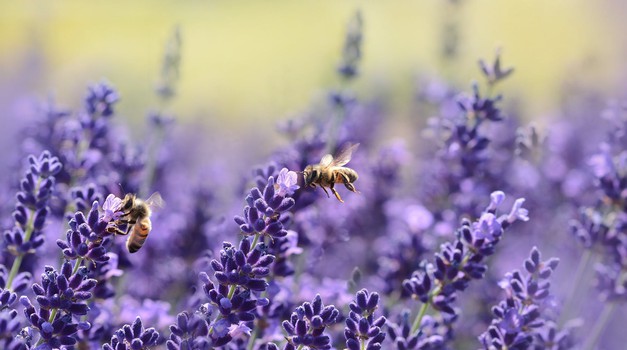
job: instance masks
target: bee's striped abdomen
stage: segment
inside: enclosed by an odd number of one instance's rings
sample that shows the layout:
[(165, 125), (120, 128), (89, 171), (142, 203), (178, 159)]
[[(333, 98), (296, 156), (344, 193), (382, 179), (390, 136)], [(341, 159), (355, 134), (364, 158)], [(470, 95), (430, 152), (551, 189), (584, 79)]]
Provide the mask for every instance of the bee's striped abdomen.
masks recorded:
[(127, 248), (130, 253), (134, 253), (138, 251), (143, 245), (151, 230), (151, 223), (150, 219), (146, 217), (135, 224), (127, 241)]

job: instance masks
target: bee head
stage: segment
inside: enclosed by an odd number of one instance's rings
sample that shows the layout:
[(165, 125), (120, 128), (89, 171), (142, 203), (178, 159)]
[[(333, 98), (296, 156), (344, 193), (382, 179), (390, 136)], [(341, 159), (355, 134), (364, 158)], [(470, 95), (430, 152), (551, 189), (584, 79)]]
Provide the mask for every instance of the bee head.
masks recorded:
[(125, 212), (129, 211), (131, 209), (135, 206), (136, 198), (137, 197), (133, 194), (126, 194), (126, 195), (123, 200), (121, 210)]
[(303, 170), (304, 184), (305, 186), (309, 186), (311, 184), (316, 181), (316, 180), (319, 176), (319, 170), (310, 165), (309, 165)]

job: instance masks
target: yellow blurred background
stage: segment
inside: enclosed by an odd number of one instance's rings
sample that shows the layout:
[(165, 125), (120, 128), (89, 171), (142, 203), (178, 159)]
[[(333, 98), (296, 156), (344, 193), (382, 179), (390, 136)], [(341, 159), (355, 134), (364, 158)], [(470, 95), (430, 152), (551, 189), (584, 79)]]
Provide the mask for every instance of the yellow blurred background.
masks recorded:
[[(551, 114), (557, 107), (556, 96), (565, 79), (575, 77), (588, 80), (591, 87), (607, 91), (619, 85), (625, 76), (622, 67), (626, 47), (615, 39), (622, 30), (620, 15), (608, 1), (561, 0), (492, 1), (488, 0), (344, 1), (335, 0), (215, 1), (41, 1), (27, 0), (0, 2), (0, 84), (13, 95), (21, 93), (42, 98), (52, 94), (61, 105), (71, 107), (79, 105), (87, 85), (106, 79), (118, 89), (122, 98), (118, 108), (120, 114), (131, 119), (143, 118), (147, 109), (157, 104), (153, 89), (157, 82), (165, 44), (176, 25), (180, 26), (183, 41), (181, 75), (177, 99), (167, 108), (182, 118), (220, 118), (225, 123), (256, 123), (284, 118), (304, 110), (311, 102), (324, 97), (325, 89), (339, 86), (334, 67), (338, 65), (347, 22), (356, 9), (361, 9), (364, 21), (364, 57), (360, 67), (362, 75), (351, 87), (361, 96), (368, 97), (383, 91), (392, 98), (392, 112), (402, 118), (408, 112), (419, 75), (440, 75), (462, 86), (481, 77), (476, 63), (479, 58), (492, 59), (496, 48), (502, 47), (504, 66), (516, 66), (516, 73), (502, 87), (503, 92), (524, 96), (526, 112), (532, 115)], [(452, 60), (441, 59), (443, 29), (446, 23), (456, 23), (460, 31), (458, 56)]]

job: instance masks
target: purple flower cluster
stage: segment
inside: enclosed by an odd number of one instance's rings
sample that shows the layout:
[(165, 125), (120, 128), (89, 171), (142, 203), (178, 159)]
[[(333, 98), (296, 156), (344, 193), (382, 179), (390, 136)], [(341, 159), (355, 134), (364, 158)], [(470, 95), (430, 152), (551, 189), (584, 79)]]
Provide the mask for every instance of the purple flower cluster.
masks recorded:
[(170, 326), (171, 335), (169, 340), (166, 343), (168, 350), (195, 349), (202, 349), (209, 348), (211, 343), (208, 337), (209, 335), (209, 327), (206, 319), (197, 315), (196, 313), (190, 315), (186, 311), (177, 315), (177, 323)]
[(147, 349), (156, 345), (160, 334), (153, 328), (145, 328), (142, 323), (141, 319), (138, 316), (132, 325), (125, 325), (120, 329), (116, 331), (109, 344), (104, 344), (102, 348), (105, 350), (116, 350)]
[(283, 321), (282, 325), (287, 334), (287, 343), (283, 350), (293, 350), (305, 346), (310, 349), (332, 349), (330, 335), (324, 333), (326, 329), (337, 322), (339, 311), (332, 305), (325, 306), (322, 301), (320, 296), (317, 294), (312, 302), (306, 302), (296, 308), (296, 310), (290, 316), (289, 320)]
[(497, 205), (503, 201), (505, 195), (501, 192), (492, 193), (492, 201), (480, 218), (474, 223), (464, 219), (461, 226), (457, 231), (457, 239), (453, 242), (447, 242), (441, 245), (439, 252), (435, 253), (433, 262), (423, 261), (422, 267), (414, 272), (411, 277), (403, 282), (404, 289), (414, 298), (420, 301), (423, 305), (411, 329), (412, 333), (419, 332), (422, 326), (422, 321), (426, 311), (430, 307), (447, 315), (446, 317), (457, 317), (457, 312), (454, 306), (458, 293), (466, 290), (472, 280), (482, 279), (487, 271), (486, 258), (494, 253), (495, 247), (500, 241), (505, 230), (516, 220), (528, 220), (526, 210), (521, 207), (524, 198), (517, 200), (510, 214), (497, 217), (495, 214)]
[[(57, 244), (62, 250), (64, 256), (66, 260), (85, 259), (94, 263), (105, 263), (109, 258), (106, 254), (106, 250), (105, 245), (109, 242), (105, 242), (104, 237), (113, 234), (107, 231), (108, 224), (113, 218), (111, 214), (105, 213), (103, 220), (99, 220), (98, 202), (94, 202), (86, 218), (79, 210), (69, 222), (70, 229), (67, 233), (66, 240), (57, 240)], [(106, 208), (108, 203), (106, 203), (102, 206)]]
[(345, 335), (346, 339), (346, 345), (349, 350), (359, 350), (364, 348), (368, 350), (375, 350), (382, 349), (382, 344), (387, 334), (383, 332), (382, 328), (386, 323), (386, 318), (382, 316), (376, 319), (374, 317), (374, 313), (378, 307), (379, 297), (378, 293), (370, 293), (364, 289), (357, 292), (355, 301), (349, 304), (351, 310), (346, 321)]
[[(6, 288), (10, 290), (23, 258), (29, 254), (33, 253), (44, 244), (44, 236), (42, 232), (49, 210), (48, 204), (54, 190), (55, 180), (54, 176), (63, 168), (57, 157), (52, 157), (49, 152), (43, 152), (39, 157), (28, 156), (29, 168), (24, 177), (20, 182), (20, 189), (16, 196), (17, 202), (13, 216), (15, 223), (14, 229), (4, 232), (4, 245), (6, 250), (15, 257)], [(5, 263), (10, 262), (5, 259)]]
[(80, 316), (86, 314), (88, 310), (86, 300), (92, 297), (91, 290), (96, 286), (96, 280), (87, 278), (84, 273), (73, 271), (72, 263), (66, 262), (58, 273), (52, 266), (47, 266), (41, 277), (41, 285), (36, 283), (32, 287), (38, 306), (38, 310), (27, 297), (22, 295), (20, 301), (24, 307), (24, 312), (32, 327), (38, 331), (40, 335), (39, 345), (46, 344), (51, 348), (74, 345), (77, 341), (74, 336), (78, 330), (88, 329), (91, 325), (86, 322), (75, 322), (72, 316), (76, 315)]
[[(61, 346), (74, 346), (77, 342), (77, 332), (91, 329), (90, 321), (78, 321), (78, 317), (87, 315), (90, 309), (88, 304), (93, 297), (93, 292), (95, 288), (101, 281), (91, 277), (96, 266), (102, 266), (110, 258), (106, 255), (106, 249), (102, 245), (103, 237), (112, 234), (107, 232), (107, 228), (115, 224), (113, 217), (105, 215), (99, 216), (98, 202), (94, 202), (87, 218), (79, 210), (69, 222), (70, 229), (67, 234), (67, 241), (58, 240), (57, 244), (62, 249), (65, 260), (58, 271), (53, 266), (46, 266), (41, 276), (41, 284), (33, 283), (32, 288), (37, 306), (34, 305), (29, 297), (24, 295), (20, 297), (20, 301), (24, 308), (24, 313), (31, 327), (40, 335), (36, 345), (46, 348), (57, 348)], [(92, 263), (83, 265), (85, 259)]]
[[(547, 305), (546, 300), (549, 296), (550, 278), (560, 259), (554, 258), (541, 262), (539, 250), (535, 246), (531, 252), (529, 258), (525, 260), (524, 265), (527, 276), (517, 270), (507, 275), (501, 284), (507, 294), (507, 298), (491, 309), (495, 317), (486, 332), (479, 337), (485, 349), (517, 349), (544, 348), (567, 349), (571, 347), (567, 333), (556, 339), (554, 325), (547, 325), (546, 314)], [(554, 329), (543, 333), (541, 329), (546, 327)]]
[(276, 181), (270, 176), (262, 192), (258, 186), (252, 189), (246, 199), (247, 205), (244, 210), (247, 219), (236, 217), (236, 221), (245, 235), (237, 248), (229, 242), (224, 242), (220, 254), (220, 258), (211, 260), (210, 264), (215, 282), (204, 271), (199, 274), (204, 293), (209, 302), (200, 306), (206, 316), (205, 321), (193, 321), (194, 327), (189, 331), (186, 314), (179, 315), (178, 324), (171, 327), (172, 336), (167, 345), (174, 348), (186, 344), (203, 341), (191, 339), (185, 341), (181, 338), (186, 333), (194, 333), (195, 327), (201, 327), (200, 332), (207, 328), (207, 338), (204, 342), (213, 346), (221, 346), (237, 340), (242, 334), (246, 334), (250, 331), (249, 324), (257, 318), (257, 308), (269, 306), (269, 299), (260, 295), (268, 290), (267, 278), (271, 275), (271, 268), (276, 258), (271, 253), (272, 249), (264, 242), (284, 239), (288, 232), (281, 226), (287, 223), (286, 219), (281, 220), (281, 214), (288, 211), (294, 204), (294, 199), (290, 197), (298, 187), (296, 183), (296, 174), (284, 168), (280, 171)]
[(240, 286), (246, 289), (256, 291), (264, 291), (267, 287), (267, 283), (263, 278), (270, 274), (269, 266), (273, 263), (274, 259), (273, 255), (264, 254), (261, 244), (251, 250), (251, 244), (249, 239), (243, 239), (240, 243), (239, 250), (226, 241), (223, 245), (223, 249), (220, 253), (220, 261), (216, 260), (211, 260), (211, 266), (215, 272), (214, 275), (217, 281), (222, 285), (231, 286)]
[(287, 231), (283, 228), (290, 216), (284, 216), (281, 219), (281, 214), (287, 212), (294, 206), (295, 202), (293, 198), (289, 197), (298, 188), (296, 174), (283, 167), (275, 182), (274, 177), (269, 177), (267, 183), (263, 188), (257, 187), (250, 190), (250, 194), (246, 198), (247, 205), (244, 209), (244, 217), (236, 216), (235, 221), (240, 227), (241, 231), (245, 234), (250, 235), (259, 234), (273, 238), (281, 238), (287, 236)]

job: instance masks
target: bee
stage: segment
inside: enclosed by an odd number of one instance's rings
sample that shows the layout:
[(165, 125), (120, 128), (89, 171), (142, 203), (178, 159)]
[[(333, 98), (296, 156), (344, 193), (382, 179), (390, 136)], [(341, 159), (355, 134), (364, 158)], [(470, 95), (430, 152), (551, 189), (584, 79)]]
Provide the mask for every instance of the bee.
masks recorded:
[(330, 196), (326, 189), (328, 186), (335, 196), (340, 202), (344, 202), (333, 186), (337, 183), (343, 183), (346, 188), (353, 192), (358, 193), (353, 184), (358, 178), (357, 172), (350, 168), (343, 166), (351, 160), (351, 156), (360, 144), (350, 144), (344, 147), (334, 156), (330, 154), (324, 155), (319, 163), (315, 165), (309, 165), (303, 170), (304, 186), (316, 188), (316, 184), (322, 188), (330, 199)]
[(150, 217), (153, 209), (162, 208), (165, 204), (160, 194), (155, 191), (148, 199), (144, 200), (139, 199), (135, 194), (126, 194), (118, 210), (124, 212), (116, 223), (119, 225), (127, 225), (126, 231), (118, 230), (115, 232), (122, 235), (129, 235), (126, 244), (129, 253), (135, 253), (142, 247), (152, 229), (152, 224)]

